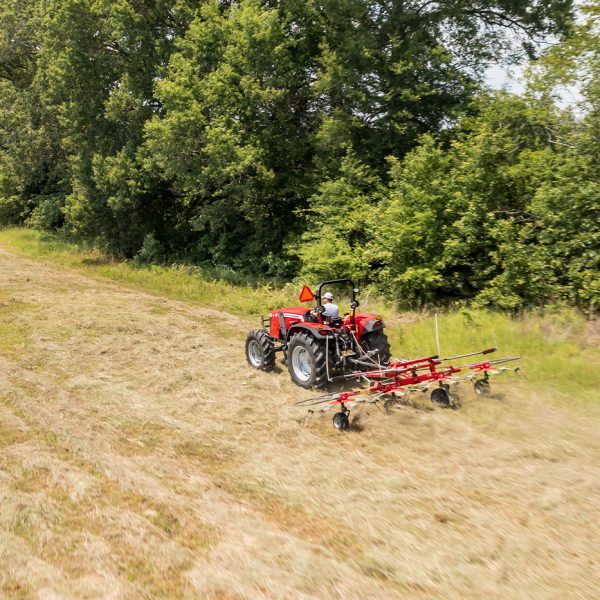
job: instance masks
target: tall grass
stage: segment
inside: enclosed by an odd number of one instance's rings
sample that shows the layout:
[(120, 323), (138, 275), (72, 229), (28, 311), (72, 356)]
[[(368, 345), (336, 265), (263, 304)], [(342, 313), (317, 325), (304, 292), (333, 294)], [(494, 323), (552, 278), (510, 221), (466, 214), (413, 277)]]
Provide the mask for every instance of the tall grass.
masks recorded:
[(98, 249), (70, 242), (54, 235), (24, 228), (8, 228), (0, 230), (0, 242), (5, 247), (25, 257), (83, 271), (90, 275), (102, 277), (140, 289), (177, 299), (197, 302), (203, 305), (218, 308), (242, 316), (256, 316), (266, 313), (273, 307), (297, 304), (298, 286), (290, 285), (278, 289), (269, 284), (258, 284), (254, 286), (236, 285), (218, 278), (198, 266), (182, 265), (160, 266), (112, 259)]
[[(600, 330), (595, 322), (588, 322), (577, 312), (566, 309), (547, 314), (531, 312), (515, 317), (488, 311), (464, 309), (440, 314), (438, 320), (441, 356), (450, 356), (489, 347), (497, 347), (498, 351), (493, 356), (519, 356), (520, 360), (510, 364), (521, 365), (528, 384), (548, 393), (558, 400), (579, 402), (600, 401), (600, 352), (598, 345)], [(391, 327), (390, 334), (393, 348), (401, 350), (403, 355), (410, 356), (437, 354), (434, 317), (422, 315), (402, 327)]]
[[(600, 328), (597, 322), (588, 321), (574, 310), (564, 309), (544, 313), (532, 312), (515, 317), (488, 311), (464, 309), (441, 312), (438, 319), (441, 354), (449, 356), (493, 346), (498, 347), (497, 356), (518, 355), (529, 384), (560, 402), (600, 402)], [(245, 317), (256, 317), (276, 307), (297, 305), (301, 285), (289, 284), (279, 289), (267, 284), (252, 286), (235, 285), (207, 275), (201, 268), (183, 265), (165, 266), (144, 266), (129, 262), (112, 260), (97, 249), (83, 247), (51, 235), (29, 229), (7, 228), (0, 231), (0, 245), (23, 256), (83, 272), (91, 276), (106, 278), (135, 288), (180, 300), (190, 301)], [(437, 354), (435, 320), (431, 313), (399, 313), (378, 298), (363, 294), (361, 309), (384, 314), (394, 356), (411, 357)]]

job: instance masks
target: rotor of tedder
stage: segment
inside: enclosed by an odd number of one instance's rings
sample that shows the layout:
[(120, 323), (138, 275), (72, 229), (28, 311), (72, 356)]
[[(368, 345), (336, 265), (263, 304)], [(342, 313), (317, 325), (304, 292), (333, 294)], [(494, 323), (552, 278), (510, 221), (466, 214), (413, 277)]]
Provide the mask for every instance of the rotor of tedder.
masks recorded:
[(518, 357), (511, 357), (486, 360), (468, 364), (449, 364), (457, 360), (480, 354), (489, 354), (495, 352), (496, 348), (489, 348), (484, 350), (447, 358), (440, 358), (436, 356), (390, 362), (386, 366), (368, 371), (360, 371), (341, 377), (345, 379), (355, 379), (361, 381), (364, 385), (351, 390), (338, 391), (317, 397), (299, 401), (295, 405), (307, 408), (311, 414), (316, 411), (322, 412), (337, 406), (342, 411), (334, 416), (334, 427), (342, 431), (340, 414), (349, 415), (349, 406), (365, 403), (381, 404), (383, 412), (389, 413), (391, 407), (397, 405), (401, 399), (407, 400), (409, 395), (415, 392), (427, 392), (431, 387), (430, 398), (435, 405), (452, 408), (457, 406), (450, 392), (451, 387), (464, 379), (473, 383), (477, 395), (488, 395), (491, 390), (490, 377), (508, 371), (518, 372), (520, 368), (504, 366), (504, 364), (518, 359)]

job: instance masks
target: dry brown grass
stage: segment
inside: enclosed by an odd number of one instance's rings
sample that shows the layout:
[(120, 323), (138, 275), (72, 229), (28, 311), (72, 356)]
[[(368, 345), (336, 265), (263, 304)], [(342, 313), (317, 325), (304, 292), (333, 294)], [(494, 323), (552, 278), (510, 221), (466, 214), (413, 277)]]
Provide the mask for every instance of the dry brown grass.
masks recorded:
[(291, 385), (286, 371), (266, 375), (248, 369), (243, 356), (243, 334), (255, 324), (230, 315), (126, 289), (0, 253), (0, 596), (15, 598), (47, 597), (334, 598), (595, 598), (600, 587), (600, 413), (593, 405), (584, 412), (550, 403), (526, 386), (499, 385), (497, 395), (481, 400), (465, 392), (461, 410), (425, 412), (403, 407), (388, 417), (369, 407), (357, 412), (364, 429), (340, 435), (331, 428), (330, 415), (313, 417), (307, 426), (291, 403), (310, 394)]

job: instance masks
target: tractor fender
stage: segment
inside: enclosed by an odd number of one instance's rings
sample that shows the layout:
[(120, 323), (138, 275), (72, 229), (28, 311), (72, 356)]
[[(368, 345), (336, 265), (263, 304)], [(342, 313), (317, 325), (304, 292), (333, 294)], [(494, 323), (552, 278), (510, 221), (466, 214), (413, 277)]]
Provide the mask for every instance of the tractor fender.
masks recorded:
[(362, 333), (365, 334), (370, 333), (376, 331), (383, 330), (385, 326), (383, 319), (379, 318), (368, 319), (364, 325), (362, 329)]
[(287, 342), (297, 333), (301, 332), (306, 332), (314, 336), (318, 340), (324, 340), (328, 335), (332, 335), (333, 333), (332, 329), (328, 326), (316, 323), (297, 323), (290, 327), (287, 336)]

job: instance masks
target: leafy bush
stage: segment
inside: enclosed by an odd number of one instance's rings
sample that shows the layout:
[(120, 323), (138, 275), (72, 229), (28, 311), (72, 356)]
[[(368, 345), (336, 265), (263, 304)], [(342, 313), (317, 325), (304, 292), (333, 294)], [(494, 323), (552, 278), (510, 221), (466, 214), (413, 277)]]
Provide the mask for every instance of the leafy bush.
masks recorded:
[(61, 194), (54, 194), (34, 199), (34, 207), (26, 222), (28, 226), (42, 230), (49, 231), (58, 229), (64, 224), (64, 196)]
[(153, 233), (148, 233), (144, 238), (142, 246), (134, 258), (135, 262), (142, 263), (158, 263), (165, 259), (165, 250), (163, 244), (157, 239)]

